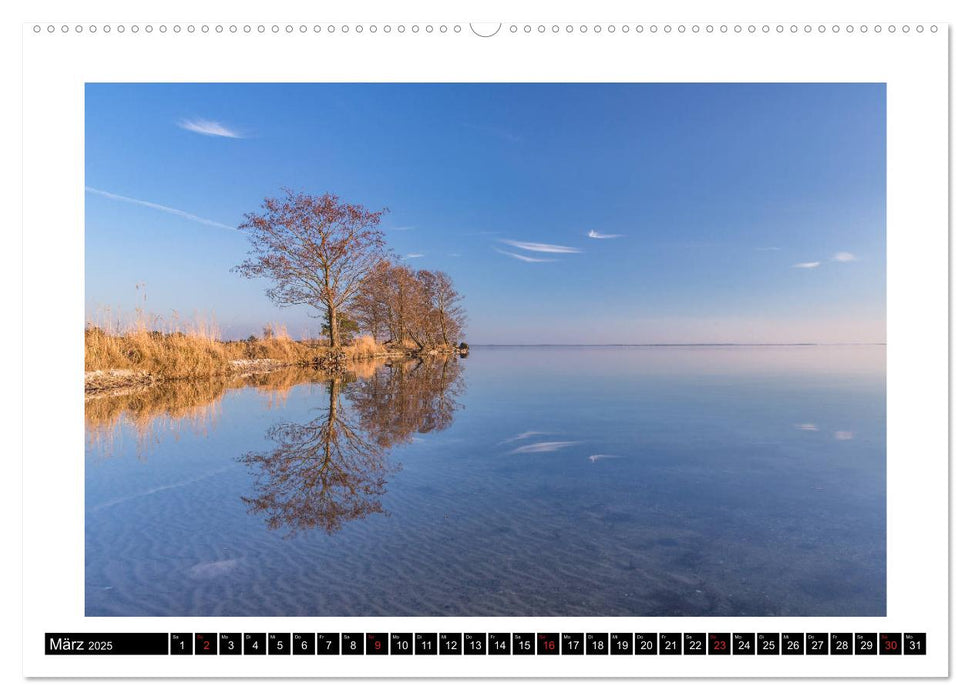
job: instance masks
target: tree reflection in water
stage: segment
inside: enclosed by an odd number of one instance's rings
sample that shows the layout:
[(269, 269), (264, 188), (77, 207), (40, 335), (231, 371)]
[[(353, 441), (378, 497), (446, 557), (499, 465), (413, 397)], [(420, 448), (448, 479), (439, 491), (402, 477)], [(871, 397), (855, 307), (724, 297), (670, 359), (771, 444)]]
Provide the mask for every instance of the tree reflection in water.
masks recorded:
[(267, 437), (276, 447), (270, 452), (251, 452), (239, 458), (252, 469), (256, 478), (255, 496), (242, 498), (252, 514), (262, 514), (270, 530), (285, 529), (290, 536), (302, 530), (321, 529), (330, 534), (338, 532), (344, 523), (383, 512), (382, 501), (388, 476), (399, 467), (389, 460), (391, 446), (409, 441), (414, 434), (444, 430), (452, 423), (454, 411), (462, 408), (457, 399), (465, 389), (458, 360), (453, 359), (396, 363), (382, 367), (370, 376), (360, 378), (350, 374), (323, 382), (329, 399), (316, 418), (306, 424), (282, 423), (268, 430)]

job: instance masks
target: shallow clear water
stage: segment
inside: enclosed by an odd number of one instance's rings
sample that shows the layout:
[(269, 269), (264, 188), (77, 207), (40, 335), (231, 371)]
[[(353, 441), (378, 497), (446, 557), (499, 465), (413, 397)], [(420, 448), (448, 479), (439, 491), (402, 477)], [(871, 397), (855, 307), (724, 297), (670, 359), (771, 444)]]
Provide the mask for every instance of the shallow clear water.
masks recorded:
[(86, 614), (90, 616), (299, 616), (382, 615), (643, 616), (698, 615), (877, 616), (885, 614), (885, 347), (480, 347), (460, 362), (368, 368), (338, 380), (306, 372), (281, 373), (228, 384), (183, 385), (141, 395), (90, 400), (86, 406)]

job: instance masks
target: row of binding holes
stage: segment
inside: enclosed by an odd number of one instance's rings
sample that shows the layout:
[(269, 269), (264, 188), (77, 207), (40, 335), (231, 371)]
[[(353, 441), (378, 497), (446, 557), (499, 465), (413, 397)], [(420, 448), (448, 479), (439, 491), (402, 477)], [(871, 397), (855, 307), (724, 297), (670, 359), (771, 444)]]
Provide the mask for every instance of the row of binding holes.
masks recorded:
[[(622, 33), (694, 33), (750, 34), (817, 33), (881, 33), (885, 28), (881, 25), (832, 25), (828, 27), (824, 25), (729, 25), (627, 25), (556, 25), (512, 25), (507, 28), (510, 33), (553, 33), (579, 34)], [(346, 25), (245, 25), (211, 26), (204, 24), (197, 28), (203, 35), (213, 31), (218, 34), (228, 31), (228, 33), (293, 33), (366, 34), (405, 34), (462, 33), (461, 25), (389, 25)], [(58, 26), (46, 25), (47, 33), (84, 33), (112, 33), (151, 33), (157, 29), (152, 25), (108, 25), (70, 26), (66, 24)], [(158, 25), (157, 32), (164, 33), (171, 31), (177, 34), (183, 31), (182, 25)], [(184, 31), (191, 34), (196, 32), (197, 26), (189, 24), (184, 27)], [(905, 34), (910, 33), (912, 26), (904, 24), (898, 30)], [(888, 25), (885, 30), (892, 34), (898, 31), (897, 25)], [(925, 25), (914, 25), (913, 30), (917, 33), (924, 33)], [(34, 24), (33, 33), (41, 33), (45, 28)], [(937, 25), (929, 25), (929, 31), (935, 34), (938, 30)]]
[[(160, 25), (156, 28), (152, 25), (107, 25), (100, 26), (91, 24), (87, 28), (79, 24), (72, 27), (66, 24), (59, 27), (47, 24), (46, 32), (52, 34), (58, 31), (65, 34), (73, 31), (77, 33), (110, 33), (114, 32), (119, 34), (157, 31), (161, 33), (172, 32), (177, 34), (184, 31), (191, 34), (197, 31), (206, 34), (212, 31), (218, 34), (225, 32), (233, 34), (240, 32), (245, 34), (284, 33), (290, 34), (295, 33), (364, 34), (392, 33), (405, 34), (433, 34), (462, 33), (461, 25), (417, 25), (389, 25), (363, 24), (351, 25), (289, 25), (215, 25), (211, 27), (207, 25)], [(40, 25), (33, 25), (33, 33), (41, 33), (45, 28)]]
[[(584, 34), (619, 33), (626, 34), (632, 33), (642, 34), (646, 32), (654, 34), (661, 33), (694, 33), (750, 34), (789, 33), (832, 33), (837, 34), (843, 31), (847, 33), (867, 33), (872, 28), (867, 25), (775, 25), (696, 25), (631, 25), (627, 24), (619, 25), (612, 24), (606, 25), (549, 25), (519, 25), (511, 24), (508, 29), (511, 33), (549, 33)], [(922, 34), (925, 30), (924, 25), (901, 25), (898, 30), (905, 34), (913, 30)], [(885, 29), (882, 25), (873, 25), (872, 31), (879, 34)], [(895, 25), (888, 25), (885, 30), (891, 33), (896, 33), (899, 28)], [(938, 30), (937, 25), (930, 25), (929, 31), (935, 34)]]

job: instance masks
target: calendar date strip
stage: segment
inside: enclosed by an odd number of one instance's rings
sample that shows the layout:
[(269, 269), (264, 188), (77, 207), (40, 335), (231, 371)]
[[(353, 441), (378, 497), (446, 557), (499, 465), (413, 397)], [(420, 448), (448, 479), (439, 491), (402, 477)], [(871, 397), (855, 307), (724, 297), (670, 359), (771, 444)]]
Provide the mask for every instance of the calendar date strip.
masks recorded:
[(425, 655), (448, 656), (581, 655), (593, 656), (694, 655), (717, 656), (851, 655), (864, 656), (926, 655), (926, 633), (757, 633), (751, 632), (721, 633), (412, 633), (46, 633), (44, 654), (69, 656), (90, 655), (189, 655), (202, 656), (339, 655), (348, 656)]

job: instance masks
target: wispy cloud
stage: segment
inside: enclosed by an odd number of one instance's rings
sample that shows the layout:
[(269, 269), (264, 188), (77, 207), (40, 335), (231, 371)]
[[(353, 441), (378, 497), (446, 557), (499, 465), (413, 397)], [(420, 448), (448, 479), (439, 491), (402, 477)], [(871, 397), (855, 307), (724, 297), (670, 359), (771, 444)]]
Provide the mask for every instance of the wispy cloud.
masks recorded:
[(245, 138), (242, 133), (216, 121), (201, 119), (182, 119), (178, 124), (179, 127), (185, 130), (204, 135), (238, 139)]
[(834, 261), (843, 263), (852, 262), (859, 259), (851, 252), (842, 251), (836, 253), (833, 257)]
[(175, 215), (204, 225), (236, 231), (236, 228), (213, 220), (207, 219), (185, 211), (152, 202), (137, 199), (89, 187), (84, 187), (87, 192), (118, 201), (121, 201), (142, 206)]
[(614, 459), (619, 458), (619, 455), (609, 454), (593, 454), (588, 457), (588, 459), (591, 463), (595, 463), (601, 460), (610, 459)]
[(834, 434), (834, 438), (841, 441), (852, 440), (854, 437), (854, 433), (850, 431), (836, 431)]
[(577, 441), (552, 441), (550, 442), (540, 442), (522, 446), (511, 451), (510, 454), (545, 453), (554, 452), (580, 443)]
[(573, 247), (551, 244), (518, 241), (506, 239), (499, 239), (502, 243), (527, 251), (557, 254), (575, 254), (583, 252), (579, 249)]
[(588, 238), (601, 240), (606, 239), (613, 239), (623, 237), (623, 234), (605, 234), (595, 230), (590, 230), (587, 234)]
[(818, 267), (821, 263), (817, 261), (811, 262), (803, 262), (792, 265), (793, 268), (810, 269)]
[(449, 252), (451, 253), (447, 253), (447, 256), (450, 257), (461, 257), (461, 253)]
[(492, 135), (511, 143), (519, 143), (523, 141), (523, 137), (519, 134), (493, 125), (464, 122), (462, 126)]
[(537, 258), (523, 255), (493, 247), (493, 250), (498, 253), (502, 254), (527, 263), (542, 263), (557, 262), (557, 260), (548, 258)]
[(800, 430), (815, 432), (819, 430), (816, 424), (810, 423), (804, 423), (800, 424), (796, 424), (795, 427)]
[(762, 246), (754, 248), (757, 251), (779, 251), (782, 249), (777, 246)]
[(405, 260), (406, 259), (410, 259), (421, 258), (425, 256), (425, 254), (421, 253), (408, 253), (403, 256)]
[(392, 226), (387, 229), (391, 231), (402, 232), (414, 230), (418, 227), (411, 224), (411, 226)]

